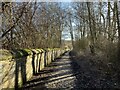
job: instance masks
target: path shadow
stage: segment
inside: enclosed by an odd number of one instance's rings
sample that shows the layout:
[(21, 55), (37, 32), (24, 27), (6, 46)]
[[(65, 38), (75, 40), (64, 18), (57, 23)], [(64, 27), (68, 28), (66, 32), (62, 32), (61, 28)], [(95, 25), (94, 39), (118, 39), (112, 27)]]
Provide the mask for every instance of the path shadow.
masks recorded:
[[(46, 66), (47, 66), (47, 53), (45, 51), (45, 54), (42, 52), (37, 51), (40, 52), (36, 54), (33, 50), (32, 52), (33, 53), (32, 58), (32, 66), (33, 76), (38, 74), (41, 70), (43, 68)], [(44, 61), (43, 59), (44, 56)], [(42, 56), (43, 56), (43, 57), (42, 58)]]
[[(20, 84), (23, 85), (25, 84), (27, 80), (26, 77), (26, 64), (27, 60), (26, 62), (28, 53), (24, 50), (14, 50), (13, 49), (12, 54), (15, 53), (16, 53), (17, 57), (15, 59), (15, 64), (16, 62), (15, 67), (15, 85), (14, 86), (16, 87), (13, 87), (17, 90), (19, 88)], [(24, 56), (22, 58), (18, 58), (18, 56), (22, 53)], [(20, 81), (20, 77), (22, 81), (21, 80), (21, 84), (20, 82), (19, 79)]]
[[(71, 62), (73, 63), (71, 64), (73, 73), (74, 73), (76, 78), (75, 85), (72, 90), (78, 90), (82, 89), (82, 88), (81, 84), (82, 86), (81, 81), (81, 72), (80, 68), (81, 68), (77, 63), (75, 60), (76, 54), (74, 51), (70, 51), (69, 53)], [(76, 73), (77, 74), (75, 74), (75, 73)]]
[[(73, 72), (72, 74), (70, 70), (69, 72), (70, 65), (71, 63), (70, 62), (58, 64), (58, 62), (57, 64), (55, 63), (60, 61), (60, 60), (65, 59), (66, 60), (70, 58), (64, 58), (60, 59), (62, 58), (56, 58), (58, 59), (54, 60), (54, 62), (47, 66), (48, 67), (42, 70), (38, 73), (36, 74), (37, 78), (31, 79), (33, 80), (28, 81), (24, 87), (24, 89), (35, 88), (33, 87), (38, 88), (46, 88), (45, 84), (48, 83), (50, 83), (54, 81), (58, 81), (62, 79), (66, 79), (65, 78), (73, 76)], [(42, 77), (40, 76), (44, 74), (48, 74), (47, 75)], [(51, 67), (55, 67), (54, 68), (48, 69), (46, 69)], [(60, 66), (65, 66), (63, 67), (58, 67)], [(64, 71), (65, 71), (66, 69), (66, 72), (61, 72)], [(66, 53), (62, 54), (65, 55), (65, 54)]]

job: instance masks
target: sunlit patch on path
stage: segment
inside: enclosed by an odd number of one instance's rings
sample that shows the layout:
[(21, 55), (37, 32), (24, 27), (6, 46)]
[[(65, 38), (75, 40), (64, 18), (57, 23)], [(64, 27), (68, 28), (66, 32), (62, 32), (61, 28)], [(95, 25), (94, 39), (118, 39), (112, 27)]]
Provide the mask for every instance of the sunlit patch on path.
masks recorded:
[[(30, 88), (60, 88), (73, 89), (75, 86), (76, 79), (76, 75), (79, 74), (75, 69), (74, 71), (75, 67), (74, 69), (73, 66), (76, 67), (76, 64), (72, 61), (70, 55), (69, 57), (69, 52), (66, 53), (60, 58), (57, 59), (53, 62), (47, 67), (43, 69), (40, 73), (35, 76), (29, 81), (26, 83), (25, 88), (29, 89)], [(77, 67), (79, 67), (78, 65)]]

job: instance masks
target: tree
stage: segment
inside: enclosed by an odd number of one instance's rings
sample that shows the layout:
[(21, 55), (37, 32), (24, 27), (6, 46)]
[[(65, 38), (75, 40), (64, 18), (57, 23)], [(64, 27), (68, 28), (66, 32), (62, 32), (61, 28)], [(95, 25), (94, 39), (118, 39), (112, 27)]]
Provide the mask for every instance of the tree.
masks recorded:
[(117, 23), (118, 35), (118, 62), (120, 59), (120, 26), (119, 13), (117, 1), (114, 2), (115, 6), (116, 13)]

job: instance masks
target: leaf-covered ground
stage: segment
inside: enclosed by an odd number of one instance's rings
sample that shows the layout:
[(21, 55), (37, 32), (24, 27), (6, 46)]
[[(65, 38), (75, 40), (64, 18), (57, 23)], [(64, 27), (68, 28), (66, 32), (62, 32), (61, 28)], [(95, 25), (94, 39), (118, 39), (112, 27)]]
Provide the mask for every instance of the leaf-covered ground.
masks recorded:
[(111, 63), (108, 61), (104, 60), (104, 55), (98, 55), (84, 54), (77, 56), (72, 53), (71, 56), (72, 56), (72, 60), (74, 60), (80, 67), (80, 74), (77, 76), (76, 76), (78, 83), (78, 85), (82, 86), (84, 88), (120, 88), (119, 73), (117, 69), (117, 65), (116, 67), (115, 64)]

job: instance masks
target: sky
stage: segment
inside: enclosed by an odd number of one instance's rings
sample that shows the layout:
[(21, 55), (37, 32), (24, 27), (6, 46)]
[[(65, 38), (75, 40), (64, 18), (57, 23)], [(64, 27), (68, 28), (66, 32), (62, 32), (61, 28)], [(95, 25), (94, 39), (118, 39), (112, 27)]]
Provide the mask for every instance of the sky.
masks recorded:
[[(96, 2), (100, 1), (107, 2), (109, 0), (0, 0), (2, 2), (12, 2), (10, 1), (15, 2), (30, 2), (28, 1), (35, 2), (33, 1), (42, 2)], [(115, 0), (111, 0), (109, 1), (113, 1)], [(120, 0), (117, 0), (119, 1), (120, 1)]]

